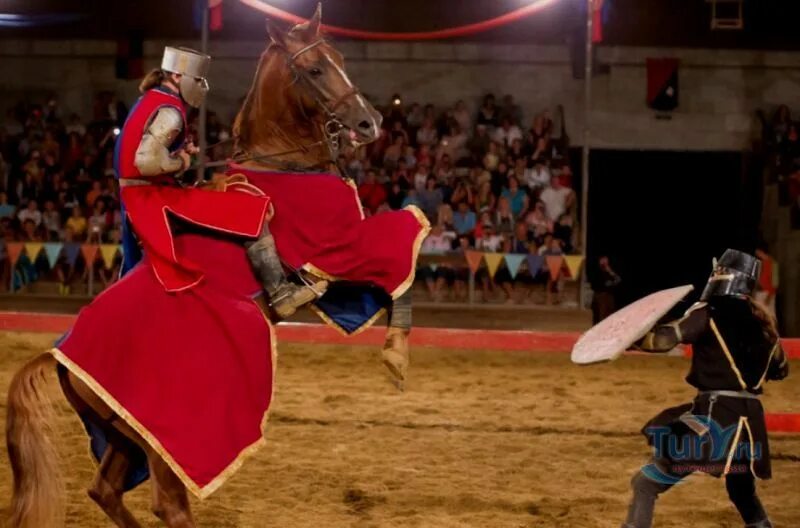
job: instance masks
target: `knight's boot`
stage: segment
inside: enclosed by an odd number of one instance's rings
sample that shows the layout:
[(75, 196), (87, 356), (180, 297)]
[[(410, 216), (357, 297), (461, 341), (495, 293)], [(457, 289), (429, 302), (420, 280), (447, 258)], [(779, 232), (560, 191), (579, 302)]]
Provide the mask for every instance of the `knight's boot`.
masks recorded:
[(409, 362), (409, 337), (412, 320), (411, 292), (410, 290), (394, 300), (389, 317), (389, 325), (384, 346), (381, 353), (383, 362), (390, 374), (392, 383), (400, 390), (404, 391)]
[(265, 222), (262, 232), (258, 239), (246, 244), (248, 257), (263, 288), (269, 296), (272, 309), (279, 318), (284, 319), (289, 317), (295, 313), (297, 309), (313, 301), (322, 295), (328, 287), (328, 282), (323, 280), (314, 283), (300, 286), (287, 281), (285, 274), (272, 237)]

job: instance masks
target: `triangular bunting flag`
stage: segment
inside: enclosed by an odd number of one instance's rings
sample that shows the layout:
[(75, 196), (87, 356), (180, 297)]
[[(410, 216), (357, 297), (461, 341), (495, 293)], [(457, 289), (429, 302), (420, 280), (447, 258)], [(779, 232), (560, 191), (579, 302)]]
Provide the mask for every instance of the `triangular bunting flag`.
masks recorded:
[(522, 262), (525, 260), (525, 255), (521, 254), (506, 254), (505, 257), (506, 265), (508, 269), (512, 279), (516, 278), (518, 272)]
[(583, 262), (584, 258), (582, 255), (566, 255), (564, 259), (570, 275), (570, 279), (575, 280), (578, 278), (580, 271), (581, 266)]
[(15, 266), (22, 252), (24, 246), (23, 243), (17, 242), (7, 242), (6, 246), (8, 253), (11, 266)]
[(438, 264), (434, 263), (430, 263), (432, 264), (429, 264), (430, 269), (434, 272), (437, 270), (438, 266)]
[(82, 244), (80, 248), (81, 253), (87, 265), (92, 265), (96, 259), (98, 254), (99, 246), (96, 244)]
[(60, 256), (63, 245), (62, 243), (45, 243), (44, 248), (49, 265), (51, 269), (54, 268)]
[(80, 253), (80, 244), (75, 242), (66, 242), (63, 248), (66, 259), (69, 266), (75, 266), (78, 257)]
[(526, 256), (529, 274), (534, 278), (538, 275), (542, 268), (544, 263), (544, 257), (540, 255), (536, 254), (530, 254)]
[(476, 251), (466, 251), (465, 254), (468, 264), (469, 269), (472, 273), (476, 272), (480, 265), (483, 257), (483, 253)]
[(493, 279), (498, 268), (503, 259), (503, 254), (497, 253), (484, 253), (483, 255), (486, 261), (489, 274), (491, 279)]
[(31, 262), (35, 262), (37, 258), (43, 247), (43, 244), (39, 242), (26, 242), (24, 245), (26, 253)]
[(564, 261), (563, 255), (548, 255), (545, 257), (548, 269), (550, 273), (551, 280), (556, 281), (559, 277)]
[(114, 260), (118, 251), (119, 246), (115, 244), (101, 244), (100, 249), (101, 255), (106, 269), (111, 269), (113, 265)]

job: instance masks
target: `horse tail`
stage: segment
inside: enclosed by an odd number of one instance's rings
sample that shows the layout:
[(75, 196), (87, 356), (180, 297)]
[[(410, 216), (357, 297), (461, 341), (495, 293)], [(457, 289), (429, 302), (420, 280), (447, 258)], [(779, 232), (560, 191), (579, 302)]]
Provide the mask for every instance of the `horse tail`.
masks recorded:
[(55, 360), (50, 354), (44, 353), (31, 360), (20, 369), (13, 378), (9, 389), (6, 428), (7, 447), (13, 473), (14, 483), (10, 508), (9, 527), (14, 528), (31, 528), (62, 526), (62, 487), (56, 449), (50, 437), (53, 406), (44, 390), (47, 379), (46, 374), (55, 366)]

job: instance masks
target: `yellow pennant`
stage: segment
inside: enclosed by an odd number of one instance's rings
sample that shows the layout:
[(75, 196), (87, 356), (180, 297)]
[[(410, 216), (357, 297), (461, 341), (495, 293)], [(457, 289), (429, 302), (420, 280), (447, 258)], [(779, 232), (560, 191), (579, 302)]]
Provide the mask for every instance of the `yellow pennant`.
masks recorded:
[(503, 254), (499, 253), (484, 253), (483, 256), (486, 261), (489, 274), (492, 279), (493, 279), (498, 268), (500, 264), (503, 260)]
[(100, 250), (104, 264), (106, 269), (111, 269), (113, 265), (114, 260), (119, 249), (119, 246), (115, 244), (103, 244), (100, 246)]
[(31, 262), (34, 262), (43, 248), (43, 243), (37, 242), (25, 242), (24, 245), (27, 255)]
[(578, 279), (580, 273), (580, 269), (584, 260), (584, 255), (566, 255), (564, 258), (567, 267), (569, 271), (570, 279), (574, 280)]

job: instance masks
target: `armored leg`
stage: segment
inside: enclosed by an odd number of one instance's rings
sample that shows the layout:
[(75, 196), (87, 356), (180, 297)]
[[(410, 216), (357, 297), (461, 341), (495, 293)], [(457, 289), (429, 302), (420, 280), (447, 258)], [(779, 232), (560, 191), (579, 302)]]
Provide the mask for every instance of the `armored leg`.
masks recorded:
[(382, 352), (383, 363), (389, 371), (393, 382), (398, 388), (403, 391), (409, 362), (409, 350), (408, 337), (410, 333), (412, 321), (412, 294), (410, 289), (394, 301), (389, 314), (389, 326), (387, 330), (386, 339)]
[(726, 476), (726, 487), (729, 497), (739, 512), (747, 528), (772, 528), (772, 525), (756, 493), (756, 488), (755, 479), (750, 472), (744, 473), (730, 474)]
[(669, 490), (674, 484), (665, 483), (659, 482), (650, 478), (640, 471), (631, 479), (631, 485), (633, 492), (633, 497), (629, 507), (628, 515), (626, 521), (621, 528), (651, 528), (654, 514), (655, 503), (659, 495)]
[(257, 240), (245, 243), (247, 254), (259, 280), (270, 298), (271, 305), (276, 314), (283, 319), (292, 315), (300, 307), (311, 302), (323, 294), (329, 284), (323, 280), (312, 285), (299, 286), (287, 281), (273, 238), (269, 231), (267, 222), (265, 222), (261, 233)]

